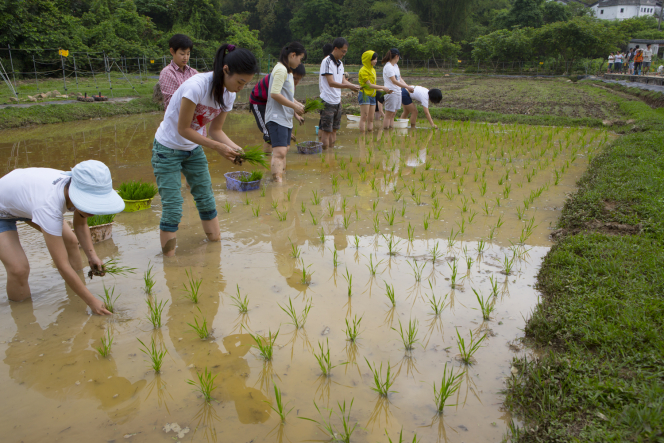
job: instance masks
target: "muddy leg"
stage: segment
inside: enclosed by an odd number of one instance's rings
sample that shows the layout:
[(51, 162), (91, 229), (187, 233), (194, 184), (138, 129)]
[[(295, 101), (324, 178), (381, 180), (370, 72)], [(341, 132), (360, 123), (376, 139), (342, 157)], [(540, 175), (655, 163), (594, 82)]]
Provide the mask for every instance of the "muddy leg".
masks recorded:
[(17, 231), (5, 231), (0, 234), (0, 260), (4, 265), (7, 272), (7, 282), (6, 289), (9, 300), (16, 301), (23, 301), (31, 296), (28, 280), (30, 269), (27, 257), (20, 243)]

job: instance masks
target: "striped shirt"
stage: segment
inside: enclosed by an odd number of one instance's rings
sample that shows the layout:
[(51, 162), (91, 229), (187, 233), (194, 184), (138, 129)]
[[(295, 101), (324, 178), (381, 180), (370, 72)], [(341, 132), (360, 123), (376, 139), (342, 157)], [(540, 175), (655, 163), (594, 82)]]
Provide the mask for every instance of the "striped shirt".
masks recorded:
[(267, 105), (268, 97), (268, 89), (270, 78), (270, 74), (268, 74), (256, 84), (252, 91), (250, 95), (250, 104), (260, 105), (264, 106)]
[(185, 81), (198, 73), (197, 70), (186, 65), (181, 69), (178, 66), (173, 60), (172, 62), (161, 71), (159, 79), (159, 83), (162, 94), (164, 98), (164, 108), (167, 109), (172, 96)]

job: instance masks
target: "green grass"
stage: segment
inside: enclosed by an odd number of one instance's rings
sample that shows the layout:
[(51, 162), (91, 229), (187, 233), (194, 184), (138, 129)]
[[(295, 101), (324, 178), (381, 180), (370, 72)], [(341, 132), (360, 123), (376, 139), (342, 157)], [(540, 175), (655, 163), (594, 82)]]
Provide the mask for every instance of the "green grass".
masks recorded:
[(130, 181), (121, 183), (117, 191), (120, 197), (125, 200), (141, 200), (154, 198), (158, 191), (157, 186), (151, 183), (142, 182), (142, 179), (137, 181)]
[(0, 113), (0, 129), (7, 129), (33, 125), (58, 123), (109, 117), (119, 115), (129, 115), (162, 111), (161, 106), (153, 102), (151, 97), (141, 97), (125, 103), (108, 102), (55, 105), (33, 106), (26, 108), (5, 108)]

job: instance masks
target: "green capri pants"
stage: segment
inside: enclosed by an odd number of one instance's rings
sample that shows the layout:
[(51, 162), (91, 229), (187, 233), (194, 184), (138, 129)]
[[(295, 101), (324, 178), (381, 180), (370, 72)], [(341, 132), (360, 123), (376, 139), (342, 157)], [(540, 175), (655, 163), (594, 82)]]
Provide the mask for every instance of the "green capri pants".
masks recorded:
[(169, 148), (161, 144), (155, 138), (153, 142), (152, 157), (152, 165), (162, 203), (162, 212), (160, 224), (160, 230), (168, 232), (176, 232), (181, 219), (183, 198), (181, 192), (181, 173), (184, 175), (191, 189), (201, 220), (213, 220), (217, 215), (216, 204), (211, 184), (211, 179), (207, 159), (202, 147), (200, 146), (191, 151), (182, 151)]

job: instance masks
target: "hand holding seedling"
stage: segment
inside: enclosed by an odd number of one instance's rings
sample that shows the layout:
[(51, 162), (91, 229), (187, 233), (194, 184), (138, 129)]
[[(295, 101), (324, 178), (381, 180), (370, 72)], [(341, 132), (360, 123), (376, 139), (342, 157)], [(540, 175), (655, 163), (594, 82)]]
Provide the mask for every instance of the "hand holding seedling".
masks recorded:
[(94, 297), (88, 302), (87, 303), (91, 310), (93, 314), (100, 315), (111, 315), (113, 314), (109, 311), (108, 311), (106, 307), (102, 301)]
[(241, 156), (243, 153), (242, 149), (230, 146), (224, 143), (219, 142), (215, 144), (215, 150), (223, 157), (230, 161), (241, 165), (242, 161)]

